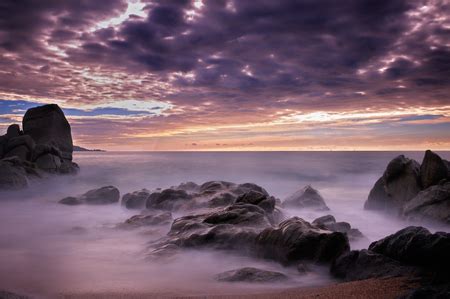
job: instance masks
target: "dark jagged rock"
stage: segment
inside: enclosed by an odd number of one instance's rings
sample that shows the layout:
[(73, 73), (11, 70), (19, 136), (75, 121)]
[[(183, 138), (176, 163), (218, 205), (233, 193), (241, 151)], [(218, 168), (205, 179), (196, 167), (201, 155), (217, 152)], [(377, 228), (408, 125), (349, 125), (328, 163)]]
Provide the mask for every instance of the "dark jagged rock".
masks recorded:
[(11, 157), (0, 160), (0, 189), (19, 189), (27, 187), (30, 179), (39, 178), (41, 177), (41, 172), (37, 169), (35, 164), (22, 160), (17, 157)]
[(256, 268), (250, 267), (246, 267), (237, 269), (224, 272), (217, 275), (215, 277), (216, 280), (224, 282), (241, 282), (260, 283), (275, 282), (284, 281), (288, 279), (288, 277), (282, 273), (278, 272), (264, 270)]
[(123, 195), (121, 203), (124, 206), (128, 209), (141, 209), (145, 207), (147, 199), (150, 197), (150, 191), (146, 189), (142, 189), (142, 190), (137, 191)]
[(7, 129), (6, 137), (9, 139), (17, 137), (21, 135), (22, 133), (18, 124), (11, 124)]
[(404, 206), (403, 210), (403, 214), (405, 217), (417, 220), (432, 220), (450, 224), (450, 181), (447, 181), (439, 185), (432, 186), (422, 191)]
[(68, 205), (87, 204), (95, 204), (93, 205), (115, 203), (119, 201), (120, 196), (120, 192), (116, 187), (112, 186), (106, 186), (96, 189), (90, 190), (84, 194), (78, 197), (67, 197), (59, 201), (59, 203)]
[(173, 219), (171, 214), (170, 212), (166, 212), (161, 214), (145, 215), (137, 215), (133, 216), (125, 221), (122, 226), (123, 227), (127, 228), (131, 227), (135, 228), (136, 227), (148, 226), (159, 225), (166, 225), (171, 223)]
[(418, 227), (410, 226), (380, 240), (372, 243), (369, 247), (370, 250), (409, 265), (413, 265), (432, 269), (436, 271), (450, 271), (450, 233), (440, 232), (432, 234), (426, 229), (422, 227)]
[(392, 277), (401, 276), (409, 276), (417, 274), (417, 269), (409, 266), (403, 265), (399, 262), (383, 255), (365, 249), (363, 250), (354, 250), (346, 253), (338, 257), (332, 264), (330, 271), (334, 276), (348, 281), (369, 279), (370, 278)]
[(433, 185), (438, 184), (442, 180), (448, 178), (448, 169), (446, 163), (438, 155), (428, 149), (425, 153), (420, 169), (420, 177), (423, 188), (427, 188)]
[(262, 257), (276, 260), (284, 264), (291, 264), (303, 260), (309, 260), (315, 262), (332, 262), (336, 257), (349, 250), (349, 245), (347, 237), (344, 233), (330, 231), (321, 229), (298, 217), (294, 217), (284, 221), (276, 228), (268, 228), (262, 231), (257, 237), (255, 242), (257, 254)]
[(65, 117), (63, 112), (58, 105), (50, 104), (29, 109), (25, 114), (22, 122), (24, 134), (30, 135), (37, 144), (47, 144), (56, 146), (61, 152), (64, 159), (71, 161), (72, 159), (73, 145), (70, 125)]
[(416, 161), (405, 157), (403, 154), (391, 160), (382, 177), (376, 183), (370, 192), (370, 193), (364, 207), (367, 209), (392, 211), (397, 212), (401, 210), (404, 204), (416, 196), (421, 191), (420, 174), (420, 164)]
[(316, 219), (311, 223), (323, 229), (325, 229), (336, 232), (341, 232), (346, 234), (350, 240), (353, 240), (358, 239), (363, 237), (363, 235), (358, 229), (352, 228), (350, 224), (346, 222), (336, 222), (336, 219), (331, 215), (326, 215)]
[(308, 185), (301, 189), (296, 192), (284, 200), (283, 206), (287, 207), (306, 208), (312, 208), (320, 210), (329, 210), (323, 198), (317, 190)]

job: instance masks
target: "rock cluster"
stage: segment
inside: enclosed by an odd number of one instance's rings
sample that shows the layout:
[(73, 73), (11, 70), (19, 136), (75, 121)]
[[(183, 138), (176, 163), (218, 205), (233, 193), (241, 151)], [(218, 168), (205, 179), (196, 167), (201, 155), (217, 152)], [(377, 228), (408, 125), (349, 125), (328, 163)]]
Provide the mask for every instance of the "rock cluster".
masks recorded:
[(6, 134), (0, 137), (0, 189), (13, 189), (26, 187), (30, 178), (39, 177), (46, 173), (73, 173), (77, 171), (78, 167), (72, 160), (72, 156), (73, 146), (70, 125), (64, 115), (63, 111), (56, 104), (50, 104), (29, 109), (25, 114), (23, 118), (22, 125), (23, 131), (18, 124), (13, 124), (8, 127)]
[(388, 165), (383, 175), (375, 184), (371, 191), (365, 204), (365, 209), (374, 210), (394, 211), (406, 218), (421, 219), (429, 219), (450, 224), (450, 164), (447, 160), (442, 159), (434, 152), (427, 150), (421, 164), (414, 160), (401, 155), (392, 160)]

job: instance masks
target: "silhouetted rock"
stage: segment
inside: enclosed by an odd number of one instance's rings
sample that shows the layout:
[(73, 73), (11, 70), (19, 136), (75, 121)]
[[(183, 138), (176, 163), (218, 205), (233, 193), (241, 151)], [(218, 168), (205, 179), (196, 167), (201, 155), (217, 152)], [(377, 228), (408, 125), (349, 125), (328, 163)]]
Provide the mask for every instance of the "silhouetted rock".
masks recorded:
[(147, 199), (148, 199), (150, 195), (150, 191), (146, 189), (142, 189), (142, 190), (137, 191), (123, 195), (121, 203), (124, 206), (128, 209), (141, 209), (145, 207)]
[(251, 267), (245, 267), (243, 268), (237, 269), (224, 272), (217, 275), (215, 277), (216, 280), (226, 282), (242, 282), (259, 283), (276, 282), (288, 280), (287, 276), (279, 272), (269, 271)]
[(327, 215), (318, 218), (313, 221), (312, 224), (317, 226), (321, 228), (336, 232), (341, 232), (346, 234), (349, 239), (350, 240), (354, 240), (363, 237), (363, 235), (358, 229), (352, 228), (350, 224), (346, 222), (337, 222), (333, 215)]
[(14, 138), (20, 136), (22, 132), (21, 133), (20, 126), (17, 124), (11, 124), (7, 129), (6, 137), (9, 139)]
[(27, 187), (30, 179), (41, 178), (41, 172), (37, 169), (35, 164), (22, 160), (15, 156), (0, 160), (0, 189), (18, 189), (22, 188)]
[(409, 218), (417, 220), (426, 220), (424, 219), (439, 221), (450, 224), (450, 181), (446, 181), (439, 185), (432, 186), (422, 191), (404, 206), (403, 211), (403, 215)]
[(312, 208), (320, 210), (329, 210), (324, 200), (317, 190), (308, 185), (301, 189), (296, 192), (284, 200), (283, 206), (287, 207), (306, 208)]
[(348, 281), (368, 279), (371, 278), (392, 277), (399, 276), (410, 276), (415, 274), (418, 272), (416, 268), (400, 264), (400, 262), (380, 254), (365, 249), (363, 250), (356, 250), (345, 253), (337, 258), (332, 264), (330, 271), (334, 276)]
[(119, 201), (120, 196), (120, 192), (116, 187), (112, 186), (106, 186), (96, 189), (90, 190), (82, 195), (78, 197), (67, 197), (59, 201), (59, 203), (68, 205), (87, 204), (96, 204), (94, 205), (102, 204), (106, 204), (115, 203)]
[(427, 188), (433, 185), (438, 184), (442, 180), (447, 178), (448, 174), (448, 169), (446, 163), (438, 155), (428, 149), (425, 153), (420, 169), (420, 177), (423, 188)]
[(70, 125), (65, 117), (63, 112), (58, 105), (50, 104), (29, 109), (25, 114), (22, 122), (24, 134), (30, 135), (37, 144), (46, 144), (55, 146), (62, 152), (62, 158), (71, 161), (72, 159), (73, 146)]
[(256, 251), (258, 255), (264, 258), (274, 259), (284, 264), (291, 264), (303, 260), (309, 260), (315, 262), (332, 262), (336, 257), (349, 250), (349, 245), (347, 237), (344, 233), (330, 231), (321, 229), (298, 217), (294, 217), (280, 223), (277, 228), (268, 228), (262, 231), (256, 238)]

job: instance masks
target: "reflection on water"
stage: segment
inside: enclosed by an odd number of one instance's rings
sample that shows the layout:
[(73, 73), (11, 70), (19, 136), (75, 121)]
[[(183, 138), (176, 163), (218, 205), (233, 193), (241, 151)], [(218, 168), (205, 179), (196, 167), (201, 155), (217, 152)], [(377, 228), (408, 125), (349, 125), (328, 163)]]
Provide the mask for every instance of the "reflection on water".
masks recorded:
[[(76, 176), (57, 177), (44, 181), (35, 182), (32, 188), (18, 192), (0, 194), (0, 289), (16, 290), (44, 296), (61, 292), (84, 292), (121, 291), (195, 294), (252, 291), (270, 288), (318, 284), (330, 281), (325, 269), (318, 269), (316, 273), (301, 277), (295, 274), (295, 268), (282, 268), (279, 264), (217, 252), (187, 252), (171, 262), (160, 263), (144, 261), (146, 244), (166, 233), (168, 228), (126, 231), (116, 229), (115, 225), (136, 214), (117, 205), (101, 206), (80, 206), (72, 207), (55, 204), (62, 197), (79, 194), (102, 185), (115, 185), (124, 193), (143, 188), (167, 187), (188, 181), (200, 183), (210, 180), (225, 180), (238, 183), (251, 182), (261, 185), (270, 193), (282, 199), (307, 184), (311, 184), (321, 192), (336, 219), (340, 221), (346, 221), (363, 232), (367, 239), (352, 244), (353, 249), (367, 247), (370, 242), (411, 224), (373, 212), (364, 211), (362, 207), (370, 189), (389, 161), (400, 153), (386, 152), (351, 152), (189, 153), (114, 153), (84, 152), (75, 154), (75, 161), (80, 164), (81, 172)], [(214, 274), (242, 266), (254, 266), (284, 272), (293, 279), (285, 285), (260, 287), (244, 285), (230, 287), (213, 281)], [(309, 221), (325, 213), (300, 210), (287, 210), (287, 215), (297, 215)], [(423, 153), (411, 152), (406, 155), (421, 161)], [(443, 158), (450, 159), (450, 152), (439, 153)], [(448, 228), (428, 226), (432, 230), (448, 230)]]

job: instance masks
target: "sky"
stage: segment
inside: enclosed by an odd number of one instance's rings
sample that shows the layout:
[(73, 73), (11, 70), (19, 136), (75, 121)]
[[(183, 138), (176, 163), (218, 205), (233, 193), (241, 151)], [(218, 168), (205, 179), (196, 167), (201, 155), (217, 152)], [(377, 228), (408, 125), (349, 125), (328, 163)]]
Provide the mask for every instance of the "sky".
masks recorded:
[(118, 0), (100, 1), (78, 0), (1, 0), (0, 5), (0, 134), (12, 123), (19, 123), (26, 109), (45, 103), (57, 103), (62, 107), (71, 124), (74, 143), (83, 147), (111, 150), (421, 150), (450, 150), (450, 0), (220, 0)]

